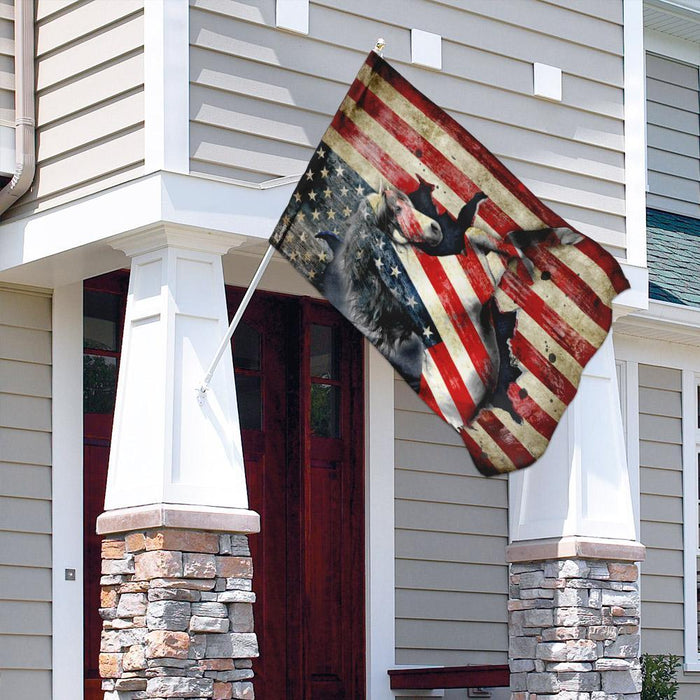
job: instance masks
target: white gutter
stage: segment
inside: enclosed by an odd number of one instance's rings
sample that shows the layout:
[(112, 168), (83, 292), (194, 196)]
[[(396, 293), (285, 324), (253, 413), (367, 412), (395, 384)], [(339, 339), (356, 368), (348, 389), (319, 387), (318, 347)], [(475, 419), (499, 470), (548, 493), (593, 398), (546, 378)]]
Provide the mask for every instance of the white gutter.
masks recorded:
[(14, 26), (15, 48), (15, 117), (16, 168), (12, 179), (0, 191), (0, 215), (4, 212), (28, 190), (34, 178), (36, 162), (35, 143), (35, 118), (34, 85), (35, 81), (34, 58), (34, 0), (15, 0), (15, 19)]

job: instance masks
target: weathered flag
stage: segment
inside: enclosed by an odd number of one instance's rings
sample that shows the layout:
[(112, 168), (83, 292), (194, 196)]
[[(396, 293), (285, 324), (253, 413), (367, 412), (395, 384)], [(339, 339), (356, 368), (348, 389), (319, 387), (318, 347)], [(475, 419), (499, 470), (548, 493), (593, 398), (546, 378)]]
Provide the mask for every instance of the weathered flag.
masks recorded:
[(478, 468), (487, 475), (526, 467), (543, 454), (561, 416), (576, 393), (583, 368), (603, 342), (612, 322), (611, 300), (629, 286), (616, 260), (594, 241), (576, 231), (540, 201), (476, 139), (414, 87), (376, 53), (370, 53), (321, 141), (270, 240), (273, 245), (344, 315), (367, 336), (426, 403), (460, 433)]

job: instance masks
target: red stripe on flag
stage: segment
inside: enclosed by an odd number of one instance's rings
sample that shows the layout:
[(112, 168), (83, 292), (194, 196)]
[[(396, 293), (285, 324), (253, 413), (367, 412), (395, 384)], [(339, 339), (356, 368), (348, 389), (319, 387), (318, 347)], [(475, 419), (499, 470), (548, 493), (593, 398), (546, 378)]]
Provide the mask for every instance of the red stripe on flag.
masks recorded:
[(532, 246), (527, 250), (527, 254), (535, 263), (539, 269), (550, 273), (552, 282), (578, 306), (589, 317), (603, 329), (608, 330), (611, 322), (611, 316), (610, 309), (585, 281), (543, 246)]
[(490, 409), (485, 409), (480, 412), (476, 421), (508, 457), (517, 468), (523, 468), (535, 461), (535, 458), (497, 417)]
[(438, 370), (457, 409), (463, 422), (467, 423), (473, 418), (476, 408), (475, 404), (467, 387), (462, 380), (460, 375), (448, 350), (443, 343), (437, 343), (426, 350), (431, 356), (435, 365)]
[(370, 67), (416, 107), (437, 124), (465, 149), (478, 159), (512, 193), (529, 209), (550, 227), (567, 226), (566, 222), (540, 201), (489, 151), (458, 123), (408, 82), (381, 58), (372, 52), (365, 63)]
[(517, 360), (521, 363), (530, 371), (554, 394), (563, 402), (568, 405), (574, 397), (577, 388), (544, 357), (540, 353), (525, 337), (516, 330), (514, 335), (510, 342), (512, 351)]
[(366, 136), (344, 113), (339, 111), (335, 116), (331, 125), (358, 152), (374, 165), (393, 185), (405, 192), (411, 192), (417, 189), (419, 185), (418, 180), (407, 173), (383, 150), (381, 146)]
[(507, 392), (515, 411), (527, 421), (531, 426), (547, 439), (550, 439), (557, 425), (557, 421), (544, 411), (527, 393), (521, 395), (525, 390), (513, 382), (509, 387)]
[(477, 468), (484, 474), (488, 476), (500, 473), (500, 470), (496, 469), (492, 463), (489, 457), (481, 447), (470, 435), (465, 428), (460, 428), (458, 431), (464, 442)]
[(589, 258), (607, 274), (613, 287), (618, 294), (630, 288), (630, 285), (615, 258), (607, 253), (598, 243), (589, 238), (588, 237), (574, 246)]
[(426, 380), (424, 375), (421, 375), (418, 395), (426, 404), (433, 411), (444, 420), (446, 420)]
[(444, 343), (437, 343), (426, 350), (433, 359), (435, 366), (438, 370), (447, 389), (464, 423), (468, 423), (474, 416), (476, 405), (460, 375), (450, 354)]
[(415, 250), (416, 256), (435, 291), (466, 351), (469, 355), (482, 383), (487, 387), (493, 386), (495, 379), (493, 362), (480, 336), (466, 310), (464, 302), (459, 298), (439, 260), (424, 253), (419, 250)]
[(477, 256), (470, 251), (468, 251), (463, 254), (456, 257), (468, 278), (477, 297), (482, 305), (490, 300), (495, 290), (494, 284), (492, 279), (484, 270)]
[[(598, 349), (580, 335), (568, 324), (540, 297), (524, 282), (507, 270), (501, 279), (500, 288), (517, 304), (549, 335), (583, 367)], [(610, 314), (610, 307), (605, 307)]]

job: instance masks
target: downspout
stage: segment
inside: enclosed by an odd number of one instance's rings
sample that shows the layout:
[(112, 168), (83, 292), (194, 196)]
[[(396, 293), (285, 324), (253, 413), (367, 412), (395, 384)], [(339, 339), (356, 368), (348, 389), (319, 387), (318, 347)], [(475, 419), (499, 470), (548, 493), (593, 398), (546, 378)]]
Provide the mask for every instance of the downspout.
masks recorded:
[(0, 215), (19, 199), (29, 188), (34, 178), (36, 164), (35, 141), (35, 105), (34, 86), (35, 82), (34, 55), (34, 0), (15, 0), (15, 15), (14, 28), (15, 50), (15, 130), (16, 167), (13, 177), (0, 191)]

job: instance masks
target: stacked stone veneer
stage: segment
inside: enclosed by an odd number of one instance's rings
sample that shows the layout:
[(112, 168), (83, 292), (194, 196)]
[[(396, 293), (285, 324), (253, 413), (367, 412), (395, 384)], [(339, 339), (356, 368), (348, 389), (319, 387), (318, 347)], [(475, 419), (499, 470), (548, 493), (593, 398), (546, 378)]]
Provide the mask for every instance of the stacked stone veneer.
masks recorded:
[(103, 624), (99, 668), (106, 700), (132, 700), (159, 698), (180, 698), (253, 699), (251, 659), (258, 655), (257, 640), (253, 630), (252, 564), (246, 536), (171, 529), (159, 529), (109, 536), (102, 544), (101, 613)]
[(640, 605), (637, 567), (633, 563), (569, 559), (511, 564), (509, 612), (509, 648), (512, 700), (534, 700), (542, 698), (557, 698), (561, 700), (638, 700), (641, 689), (641, 674), (639, 661)]

